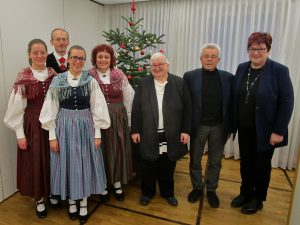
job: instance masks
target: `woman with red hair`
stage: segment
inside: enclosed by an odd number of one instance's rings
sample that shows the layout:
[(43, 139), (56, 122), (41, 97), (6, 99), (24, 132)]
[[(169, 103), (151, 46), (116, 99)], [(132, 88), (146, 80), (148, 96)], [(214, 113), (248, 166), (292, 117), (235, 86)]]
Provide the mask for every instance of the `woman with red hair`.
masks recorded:
[[(102, 44), (95, 47), (92, 52), (91, 59), (93, 66), (89, 71), (89, 74), (97, 80), (104, 95), (108, 106), (111, 122), (110, 128), (102, 130), (103, 140), (103, 150), (106, 174), (107, 178), (107, 187), (114, 187), (114, 193), (117, 200), (122, 201), (124, 200), (124, 195), (121, 184), (127, 184), (132, 177), (132, 156), (129, 131), (131, 115), (131, 109), (134, 93), (134, 91), (123, 72), (115, 67), (116, 65), (116, 58), (112, 46), (106, 44)], [(102, 201), (106, 202), (110, 199), (107, 190), (99, 196)]]

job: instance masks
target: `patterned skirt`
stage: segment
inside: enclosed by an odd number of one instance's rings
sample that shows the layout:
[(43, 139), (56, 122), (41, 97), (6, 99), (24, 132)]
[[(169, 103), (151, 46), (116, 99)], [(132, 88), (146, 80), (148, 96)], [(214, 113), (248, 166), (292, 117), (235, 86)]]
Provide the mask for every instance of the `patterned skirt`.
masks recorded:
[(50, 183), (51, 187), (51, 193), (55, 195), (60, 195), (62, 200), (69, 198), (72, 200), (76, 200), (88, 197), (92, 194), (99, 194), (105, 190), (106, 186), (106, 179), (103, 158), (101, 149), (96, 149), (95, 144), (95, 131), (93, 125), (92, 115), (89, 109), (79, 110), (60, 109), (60, 110), (57, 116), (56, 126), (56, 133), (59, 145), (59, 153), (51, 152), (51, 179)]
[(127, 184), (128, 180), (132, 179), (133, 175), (132, 166), (132, 156), (128, 123), (127, 115), (125, 107), (122, 103), (115, 103), (113, 104), (109, 104), (108, 108), (110, 116), (111, 124), (110, 128), (102, 130), (102, 144), (105, 164), (105, 168), (107, 177), (107, 181), (108, 187), (117, 182), (121, 182), (123, 184)]
[(40, 107), (27, 107), (25, 111), (24, 118), (24, 132), (26, 136), (27, 144), (27, 150), (22, 150), (18, 148), (17, 157), (17, 187), (21, 195), (25, 195), (29, 196), (34, 197), (35, 201), (39, 200), (43, 197), (48, 197), (50, 193), (50, 165), (49, 142), (48, 131), (42, 129), (39, 121)]

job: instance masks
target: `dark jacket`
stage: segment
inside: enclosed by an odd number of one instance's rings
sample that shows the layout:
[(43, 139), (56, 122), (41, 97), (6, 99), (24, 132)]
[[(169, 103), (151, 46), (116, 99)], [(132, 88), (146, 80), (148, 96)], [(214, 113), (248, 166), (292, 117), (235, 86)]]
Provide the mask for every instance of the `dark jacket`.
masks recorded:
[[(186, 72), (183, 78), (186, 82), (189, 88), (192, 100), (192, 136), (196, 135), (198, 129), (200, 125), (202, 108), (202, 82), (203, 72), (202, 67), (194, 70)], [(223, 107), (222, 105), (223, 116), (222, 120), (223, 130), (223, 140), (225, 144), (229, 133), (233, 132), (233, 101), (232, 90), (233, 74), (222, 70), (218, 70), (220, 78), (222, 89)]]
[[(255, 122), (257, 138), (257, 147), (258, 151), (262, 151), (287, 145), (288, 141), (288, 124), (292, 114), (294, 102), (294, 97), (293, 88), (289, 74), (289, 71), (287, 67), (270, 59), (268, 59), (261, 73), (256, 93), (256, 101)], [(237, 115), (237, 96), (239, 88), (244, 76), (246, 76), (250, 65), (250, 61), (241, 64), (238, 66), (235, 77), (234, 86), (235, 115)], [(280, 143), (274, 146), (270, 145), (270, 139), (271, 133), (275, 133), (284, 136), (283, 142)], [(235, 116), (235, 127), (238, 128), (237, 120), (237, 116)]]
[[(164, 126), (167, 140), (168, 158), (173, 161), (176, 161), (188, 152), (187, 145), (183, 145), (180, 141), (180, 134), (185, 133), (190, 134), (191, 116), (191, 101), (189, 92), (182, 78), (169, 74), (168, 77), (168, 82), (165, 87), (162, 107), (163, 113)], [(151, 161), (157, 160), (159, 156), (159, 142), (157, 133), (158, 125), (158, 106), (153, 76), (151, 75), (143, 79), (135, 93), (132, 109), (131, 126), (131, 133), (139, 133), (141, 137), (140, 147), (140, 154), (142, 158)]]
[(47, 67), (51, 67), (58, 73), (62, 73), (66, 71), (67, 70), (61, 70), (61, 69), (53, 53), (52, 53), (47, 56), (46, 65)]

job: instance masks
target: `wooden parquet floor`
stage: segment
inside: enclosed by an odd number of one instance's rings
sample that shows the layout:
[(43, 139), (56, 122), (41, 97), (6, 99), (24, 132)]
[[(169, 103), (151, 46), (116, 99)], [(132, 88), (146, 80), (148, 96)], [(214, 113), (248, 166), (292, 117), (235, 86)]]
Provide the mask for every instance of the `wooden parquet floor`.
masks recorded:
[[(220, 199), (220, 208), (214, 209), (210, 208), (207, 201), (206, 195), (202, 201), (192, 204), (187, 201), (187, 195), (191, 189), (191, 185), (188, 168), (189, 158), (186, 157), (178, 161), (175, 174), (175, 193), (179, 203), (178, 207), (173, 207), (168, 205), (165, 200), (159, 197), (159, 190), (148, 206), (141, 206), (139, 203), (140, 192), (138, 180), (134, 181), (125, 187), (125, 201), (119, 202), (111, 195), (110, 202), (103, 204), (99, 202), (97, 196), (92, 196), (89, 200), (89, 207), (90, 217), (86, 224), (94, 225), (98, 224), (105, 225), (173, 225), (177, 224), (186, 225), (267, 225), (286, 225), (290, 199), (292, 192), (292, 183), (294, 176), (294, 171), (287, 171), (280, 169), (273, 169), (267, 201), (264, 204), (264, 208), (255, 215), (245, 215), (240, 213), (240, 209), (231, 208), (230, 203), (233, 198), (239, 193), (240, 182), (239, 169), (239, 162), (232, 159), (223, 159), (223, 167), (221, 171), (219, 186), (217, 192)], [(0, 204), (0, 225), (37, 225), (41, 224), (50, 225), (66, 225), (79, 224), (79, 221), (72, 221), (67, 217), (67, 207), (66, 202), (61, 209), (56, 210), (49, 208), (47, 218), (43, 219), (36, 218), (34, 201), (30, 198), (22, 196), (18, 193), (12, 196)], [(203, 166), (206, 162), (206, 156), (203, 156)]]

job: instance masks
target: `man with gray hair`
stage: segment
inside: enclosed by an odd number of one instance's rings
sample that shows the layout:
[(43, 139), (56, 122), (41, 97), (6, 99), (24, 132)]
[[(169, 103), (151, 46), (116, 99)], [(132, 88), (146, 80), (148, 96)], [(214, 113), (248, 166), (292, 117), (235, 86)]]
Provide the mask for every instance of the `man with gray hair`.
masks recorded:
[[(233, 77), (231, 73), (217, 69), (217, 65), (220, 60), (220, 47), (214, 43), (208, 43), (203, 46), (200, 51), (200, 60), (202, 67), (185, 73), (183, 77), (190, 91), (192, 102), (192, 127), (190, 148), (190, 173), (193, 189), (188, 196), (188, 201), (194, 203), (203, 197), (204, 188), (206, 186), (208, 202), (212, 208), (219, 208), (219, 199), (216, 193), (221, 167), (221, 162), (225, 143), (232, 132), (232, 110), (233, 112), (231, 84)], [(208, 143), (208, 163), (203, 182), (202, 169), (201, 162), (206, 142)]]
[(189, 140), (192, 110), (191, 101), (188, 89), (183, 79), (170, 73), (169, 72), (169, 62), (166, 56), (159, 52), (152, 55), (150, 62), (151, 66), (151, 75), (144, 78), (136, 90), (133, 102), (131, 118), (131, 129), (133, 142), (139, 144), (139, 151), (141, 159), (141, 164), (140, 168), (141, 174), (141, 188), (142, 194), (140, 200), (140, 205), (148, 205), (151, 199), (156, 193), (156, 183), (158, 183), (160, 191), (160, 195), (172, 206), (176, 206), (178, 202), (174, 194), (174, 181), (173, 176), (176, 165), (176, 161), (184, 155), (188, 153), (187, 144)]

